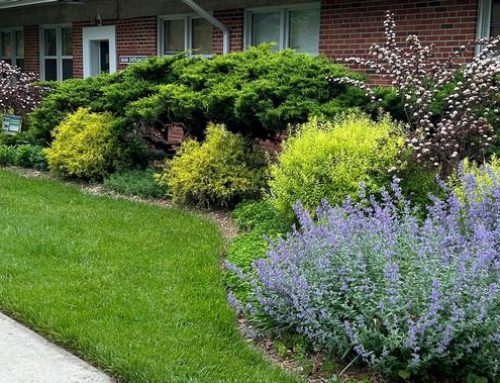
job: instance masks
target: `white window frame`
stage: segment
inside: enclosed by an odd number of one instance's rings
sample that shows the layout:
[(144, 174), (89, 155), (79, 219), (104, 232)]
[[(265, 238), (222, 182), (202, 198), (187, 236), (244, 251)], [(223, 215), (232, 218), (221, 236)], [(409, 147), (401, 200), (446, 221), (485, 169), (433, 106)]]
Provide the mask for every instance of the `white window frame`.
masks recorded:
[[(72, 30), (72, 24), (51, 24), (49, 25), (44, 25), (40, 26), (39, 32), (40, 60), (40, 76), (41, 80), (45, 80), (45, 59), (56, 59), (57, 71), (57, 81), (63, 81), (63, 59), (69, 59), (73, 60), (74, 54), (70, 56), (62, 54), (62, 28), (68, 28)], [(45, 56), (45, 33), (44, 31), (50, 29), (56, 29), (56, 56)]]
[[(169, 53), (165, 53), (165, 43), (164, 39), (165, 35), (165, 25), (164, 27), (165, 21), (175, 21), (184, 20), (184, 51), (190, 56), (213, 57), (214, 54), (198, 54), (193, 51), (192, 21), (195, 19), (201, 19), (206, 20), (201, 16), (197, 14), (189, 13), (187, 14), (167, 15), (158, 17), (158, 56), (172, 56), (179, 53), (175, 52)], [(207, 21), (209, 24), (211, 23)]]
[[(11, 34), (12, 53), (11, 57), (7, 58), (11, 60), (12, 65), (18, 66), (17, 65), (17, 59), (21, 59), (25, 60), (24, 53), (23, 56), (19, 56), (17, 51), (16, 32), (20, 32), (19, 31), (23, 33), (23, 42), (24, 40), (24, 31), (23, 27), (13, 27), (11, 28), (0, 28), (0, 32), (2, 33), (6, 33), (6, 32)], [(3, 59), (8, 57), (4, 56), (2, 51), (2, 56), (0, 56), (0, 59)]]
[(109, 73), (116, 73), (118, 66), (116, 43), (116, 25), (110, 25), (108, 26), (96, 26), (83, 28), (82, 33), (82, 44), (83, 66), (83, 73), (84, 79), (96, 74), (92, 74), (92, 59), (96, 58), (91, 55), (91, 41), (108, 40), (109, 42)]
[[(245, 9), (244, 24), (244, 47), (246, 49), (252, 46), (252, 15), (260, 13), (280, 12), (280, 40), (277, 45), (279, 50), (281, 50), (289, 48), (290, 34), (290, 15), (291, 11), (304, 10), (309, 10), (313, 9), (320, 10), (321, 6), (320, 2), (315, 2), (311, 3), (305, 3), (289, 5), (256, 7)], [(320, 20), (318, 20), (318, 33), (320, 26)], [(319, 55), (319, 47), (318, 45), (317, 50)]]

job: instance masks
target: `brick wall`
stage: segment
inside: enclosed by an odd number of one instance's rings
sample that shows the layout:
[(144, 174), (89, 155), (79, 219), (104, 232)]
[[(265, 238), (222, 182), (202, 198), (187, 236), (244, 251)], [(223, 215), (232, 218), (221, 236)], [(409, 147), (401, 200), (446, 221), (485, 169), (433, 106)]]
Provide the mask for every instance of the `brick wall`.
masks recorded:
[(395, 0), (388, 1), (370, 0), (366, 1), (340, 0), (322, 0), (321, 11), (320, 36), (320, 52), (334, 58), (354, 56), (365, 56), (371, 44), (383, 41), (383, 21), (385, 17), (385, 12), (389, 9), (396, 14), (397, 33), (403, 40), (409, 34), (417, 34), (424, 44), (434, 44), (437, 57), (447, 57), (453, 49), (476, 38), (476, 26), (478, 7), (478, 0), (445, 0), (441, 1)]
[(38, 76), (40, 69), (40, 63), (39, 40), (39, 26), (24, 26), (24, 40), (25, 48), (24, 46), (25, 62), (25, 70), (28, 72), (35, 72)]
[[(127, 66), (119, 64), (119, 57), (123, 55), (142, 55), (153, 56), (157, 55), (157, 16), (150, 16), (148, 17), (142, 17), (119, 20), (107, 20), (103, 21), (103, 25), (116, 25), (116, 45), (118, 66), (118, 70), (124, 69)], [(79, 78), (83, 77), (83, 47), (82, 42), (83, 28), (93, 26), (88, 22), (78, 22), (73, 24), (73, 63), (74, 77)]]
[[(214, 16), (225, 25), (229, 27), (231, 40), (231, 51), (239, 51), (243, 50), (244, 40), (243, 42), (244, 19), (244, 10), (240, 8), (238, 9), (231, 9), (216, 11), (214, 12)], [(223, 36), (222, 31), (214, 27), (213, 38), (213, 42), (214, 52), (220, 55), (223, 51)]]
[[(156, 56), (158, 53), (157, 43), (158, 35), (157, 29), (158, 27), (157, 16), (151, 16), (149, 17), (144, 17), (121, 20), (116, 23), (117, 60), (122, 55), (139, 55)], [(127, 65), (120, 65), (118, 61), (118, 70), (124, 69)]]
[[(445, 57), (456, 47), (475, 38), (478, 6), (478, 0), (453, 0), (431, 1), (407, 0), (396, 1), (368, 0), (321, 0), (320, 38), (320, 52), (334, 59), (351, 56), (365, 56), (371, 43), (383, 41), (383, 22), (386, 9), (396, 13), (398, 37), (404, 38), (411, 33), (416, 33), (425, 44), (434, 43), (438, 57)], [(117, 41), (117, 59), (121, 55), (157, 55), (157, 16), (149, 16), (119, 20), (105, 20), (103, 25), (116, 25)], [(231, 36), (231, 51), (241, 51), (244, 47), (244, 8), (215, 10), (213, 15), (230, 28)], [(39, 26), (26, 26), (25, 31), (25, 56), (27, 70), (39, 72)], [(92, 25), (88, 22), (74, 22), (73, 30), (74, 77), (83, 77), (82, 42), (82, 28)], [(215, 28), (213, 34), (214, 52), (222, 53), (223, 40), (221, 31)], [(125, 67), (119, 64), (118, 70)]]

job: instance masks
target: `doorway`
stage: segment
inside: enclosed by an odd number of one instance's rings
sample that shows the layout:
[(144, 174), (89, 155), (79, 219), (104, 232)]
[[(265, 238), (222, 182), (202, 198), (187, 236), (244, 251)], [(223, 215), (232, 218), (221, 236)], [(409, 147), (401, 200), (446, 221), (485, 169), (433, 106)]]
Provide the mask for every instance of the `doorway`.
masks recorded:
[(84, 77), (94, 76), (104, 73), (114, 73), (117, 69), (115, 33), (115, 26), (101, 26), (97, 27), (83, 28), (83, 55)]
[(90, 51), (91, 71), (90, 75), (92, 76), (105, 73), (110, 73), (110, 57), (109, 40), (94, 40), (90, 41), (91, 47)]

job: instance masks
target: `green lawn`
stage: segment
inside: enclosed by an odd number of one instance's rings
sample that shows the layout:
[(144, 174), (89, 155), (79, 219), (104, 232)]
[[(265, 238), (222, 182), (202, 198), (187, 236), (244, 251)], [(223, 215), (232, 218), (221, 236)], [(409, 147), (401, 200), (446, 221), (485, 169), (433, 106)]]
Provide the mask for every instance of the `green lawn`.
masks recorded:
[(175, 209), (165, 209), (127, 201), (86, 195), (77, 188), (54, 181), (27, 179), (7, 171), (0, 171), (0, 310), (20, 320), (57, 343), (69, 349), (125, 382), (245, 382), (297, 382), (274, 367), (240, 337), (235, 325), (234, 312), (227, 306), (219, 268), (222, 240), (216, 227), (198, 216)]

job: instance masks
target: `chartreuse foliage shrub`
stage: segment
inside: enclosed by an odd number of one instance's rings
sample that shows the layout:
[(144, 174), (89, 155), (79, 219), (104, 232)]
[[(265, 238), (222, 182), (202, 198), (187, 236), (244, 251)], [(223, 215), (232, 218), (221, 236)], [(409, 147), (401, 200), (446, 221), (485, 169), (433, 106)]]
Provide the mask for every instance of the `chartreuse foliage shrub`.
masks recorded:
[(54, 140), (51, 147), (44, 150), (51, 172), (62, 176), (89, 179), (101, 179), (115, 169), (119, 161), (120, 153), (117, 143), (116, 127), (118, 121), (109, 113), (92, 113), (88, 109), (82, 108), (66, 118), (54, 131)]
[(448, 183), (450, 186), (459, 197), (459, 198), (463, 198), (465, 193), (465, 185), (460, 181), (462, 177), (468, 174), (472, 174), (474, 177), (478, 188), (487, 188), (491, 187), (495, 180), (500, 177), (500, 158), (493, 155), (490, 159), (488, 165), (485, 167), (480, 166), (475, 162), (465, 159), (460, 165), (458, 171), (451, 176)]
[(206, 142), (201, 143), (194, 140), (185, 140), (173, 160), (167, 161), (166, 169), (158, 178), (159, 184), (168, 187), (175, 202), (185, 205), (192, 205), (200, 207), (206, 207), (221, 208), (230, 207), (242, 200), (258, 196), (265, 183), (265, 160), (261, 151), (240, 135), (229, 132), (223, 126), (211, 125), (207, 128)]
[(352, 115), (335, 122), (319, 122), (316, 118), (298, 128), (284, 144), (283, 151), (279, 154), (277, 163), (271, 167), (271, 176), (270, 185), (273, 202), (278, 210), (285, 214), (290, 214), (297, 200), (300, 200), (305, 208), (312, 212), (324, 198), (333, 204), (341, 203), (347, 196), (356, 197), (360, 182), (364, 183), (369, 192), (375, 193), (390, 182), (390, 169), (396, 164), (396, 160), (404, 143), (404, 137), (400, 127), (387, 118), (375, 122), (365, 116)]
[(377, 371), (400, 378), (421, 377), (427, 382), (429, 375), (454, 376), (482, 376), (495, 381), (500, 377), (500, 209), (500, 177), (495, 175), (481, 187), (475, 174), (460, 175), (464, 193), (461, 198), (451, 191), (444, 199), (435, 198), (428, 210), (426, 219), (421, 221), (403, 196), (396, 178), (392, 186), (392, 193), (383, 192), (380, 200), (360, 194), (361, 202), (355, 203), (348, 200), (341, 206), (332, 206), (325, 202), (316, 212), (317, 220), (299, 204), (296, 209), (300, 227), (285, 238), (272, 242), (265, 258), (254, 262), (254, 272), (240, 275), (253, 289), (248, 313), (256, 326), (275, 334), (298, 333), (317, 349), (353, 360), (363, 361)]
[(169, 193), (165, 186), (158, 183), (155, 178), (156, 172), (152, 169), (141, 170), (137, 169), (114, 173), (104, 179), (104, 185), (107, 189), (123, 195), (132, 196), (137, 196), (145, 198), (159, 198), (164, 197)]

